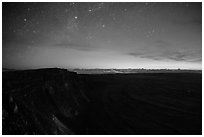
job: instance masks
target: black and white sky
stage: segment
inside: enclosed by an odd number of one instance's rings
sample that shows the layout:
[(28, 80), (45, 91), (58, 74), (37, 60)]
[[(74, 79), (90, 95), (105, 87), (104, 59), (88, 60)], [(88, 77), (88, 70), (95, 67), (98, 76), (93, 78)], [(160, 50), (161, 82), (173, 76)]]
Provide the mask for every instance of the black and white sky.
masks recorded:
[(174, 69), (178, 68), (187, 69), (201, 69), (202, 65), (202, 2), (193, 3), (177, 2), (174, 3), (170, 2), (159, 3), (155, 2), (151, 3), (145, 2), (65, 2), (53, 3), (55, 2), (37, 3), (30, 2), (22, 3), (2, 2), (2, 61), (3, 67), (19, 69), (28, 68), (54, 67), (73, 68), (147, 68), (156, 69), (165, 68)]

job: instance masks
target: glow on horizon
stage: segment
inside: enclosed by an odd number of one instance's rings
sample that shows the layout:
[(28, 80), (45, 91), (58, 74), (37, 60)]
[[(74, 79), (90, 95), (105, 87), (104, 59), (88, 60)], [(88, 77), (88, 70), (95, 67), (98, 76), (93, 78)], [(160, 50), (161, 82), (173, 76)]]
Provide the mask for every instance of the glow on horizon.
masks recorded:
[[(157, 60), (159, 61), (149, 59), (137, 58), (127, 55), (113, 51), (107, 50), (87, 52), (70, 49), (66, 49), (51, 47), (47, 48), (46, 46), (42, 47), (36, 47), (29, 47), (32, 49), (26, 50), (25, 50), (23, 54), (16, 54), (13, 58), (9, 57), (7, 62), (12, 62), (10, 63), (14, 66), (9, 65), (4, 68), (15, 68), (19, 69), (30, 68), (42, 68), (51, 67), (70, 68), (74, 69), (76, 68), (93, 69), (97, 68), (106, 69), (114, 69), (112, 68), (121, 69), (129, 69), (127, 68), (137, 69), (141, 68), (148, 69), (176, 69), (180, 68), (181, 69), (202, 69), (202, 65), (200, 63), (188, 62), (184, 62), (168, 60)], [(28, 60), (32, 60), (32, 64), (31, 66), (29, 62), (28, 64)], [(34, 54), (37, 52), (39, 54)], [(22, 67), (22, 63), (23, 65), (25, 67)]]

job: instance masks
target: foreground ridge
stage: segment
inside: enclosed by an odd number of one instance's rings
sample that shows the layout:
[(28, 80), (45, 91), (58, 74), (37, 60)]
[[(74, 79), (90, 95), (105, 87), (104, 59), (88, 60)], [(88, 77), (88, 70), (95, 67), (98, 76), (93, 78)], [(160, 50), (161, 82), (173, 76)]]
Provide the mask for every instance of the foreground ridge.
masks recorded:
[[(40, 69), (19, 71), (5, 72), (3, 74), (3, 113), (2, 117), (3, 121), (3, 134), (75, 134), (75, 131), (78, 125), (76, 120), (78, 116), (79, 112), (83, 106), (88, 100), (87, 99), (81, 90), (80, 86), (80, 82), (75, 72), (70, 72), (65, 69), (51, 68), (47, 68), (45, 69)], [(76, 124), (74, 129), (73, 126), (68, 126), (73, 123)]]

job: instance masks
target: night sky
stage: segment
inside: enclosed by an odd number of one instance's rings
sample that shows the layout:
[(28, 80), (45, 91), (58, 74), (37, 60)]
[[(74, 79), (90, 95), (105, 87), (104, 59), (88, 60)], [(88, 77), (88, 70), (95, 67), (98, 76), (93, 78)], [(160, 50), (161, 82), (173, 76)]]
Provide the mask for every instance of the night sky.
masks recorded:
[(202, 55), (202, 7), (201, 3), (140, 3), (136, 2), (132, 3), (81, 3), (74, 2), (60, 3), (7, 3), (3, 2), (2, 7), (2, 55), (2, 63), (4, 68), (24, 69), (33, 68), (51, 67), (74, 68), (140, 68), (161, 69), (159, 68), (175, 69), (179, 68), (184, 69), (201, 69)]

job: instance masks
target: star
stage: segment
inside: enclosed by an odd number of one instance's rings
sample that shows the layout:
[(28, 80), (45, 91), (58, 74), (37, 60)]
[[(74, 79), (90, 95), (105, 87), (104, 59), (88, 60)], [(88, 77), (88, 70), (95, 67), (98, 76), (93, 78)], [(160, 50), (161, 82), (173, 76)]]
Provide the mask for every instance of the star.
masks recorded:
[(72, 6), (75, 7), (75, 3), (73, 2), (69, 4)]
[[(113, 57), (108, 64), (112, 65), (110, 62), (115, 61), (119, 62), (113, 63), (114, 67), (133, 67), (132, 64), (137, 65), (137, 59), (140, 61), (141, 54), (147, 54), (147, 59), (149, 59), (151, 54), (164, 58), (163, 54), (169, 53), (166, 58), (170, 58), (170, 52), (176, 57), (171, 59), (178, 59), (177, 54), (173, 53), (173, 50), (182, 49), (186, 46), (186, 50), (190, 50), (191, 44), (195, 46), (192, 48), (198, 50), (202, 49), (196, 44), (201, 44), (201, 38), (196, 34), (201, 34), (201, 14), (202, 4), (192, 4), (187, 2), (179, 3), (158, 3), (144, 2), (140, 3), (132, 2), (117, 3), (113, 2), (108, 3), (92, 2), (85, 3), (81, 2), (68, 2), (66, 3), (36, 3), (8, 4), (4, 3), (2, 7), (5, 14), (3, 14), (4, 28), (2, 34), (4, 34), (4, 47), (10, 49), (12, 45), (17, 51), (12, 51), (14, 56), (19, 51), (16, 46), (17, 44), (25, 55), (25, 59), (29, 54), (29, 58), (26, 61), (32, 61), (39, 58), (30, 58), (29, 51), (23, 52), (26, 45), (30, 45), (34, 49), (39, 50), (39, 47), (43, 50), (48, 51), (52, 53), (54, 48), (57, 50), (57, 54), (53, 55), (54, 60), (46, 58), (41, 62), (35, 62), (38, 63), (42, 63), (42, 65), (50, 65), (50, 60), (51, 60), (55, 66), (55, 61), (59, 61), (63, 65), (74, 65), (76, 60), (76, 66), (81, 64), (80, 58), (86, 58), (87, 64), (93, 65), (97, 64), (99, 58), (102, 62), (101, 66), (108, 67), (105, 62), (109, 59), (101, 55), (108, 50), (107, 56)], [(37, 56), (44, 57), (43, 52), (39, 52), (33, 51), (33, 55)], [(134, 55), (135, 59), (131, 57), (135, 51), (139, 55)], [(165, 49), (160, 49), (160, 43), (163, 44)], [(91, 56), (96, 56), (96, 60), (92, 60)], [(128, 60), (129, 52), (131, 53), (130, 60)], [(183, 39), (177, 39), (181, 35)], [(166, 46), (169, 42), (171, 46)], [(40, 46), (36, 49), (35, 45)], [(158, 44), (157, 41), (163, 41)], [(96, 51), (97, 54), (91, 54)], [(35, 39), (35, 43), (31, 41)], [(59, 52), (60, 56), (56, 56)], [(72, 55), (72, 48), (74, 53)], [(153, 64), (146, 64), (150, 66)], [(195, 54), (196, 57), (200, 55), (199, 55)], [(132, 62), (136, 59), (135, 63)], [(65, 58), (68, 58), (68, 62)], [(33, 65), (28, 63), (28, 65)]]
[(90, 9), (87, 11), (91, 12), (93, 10)]

